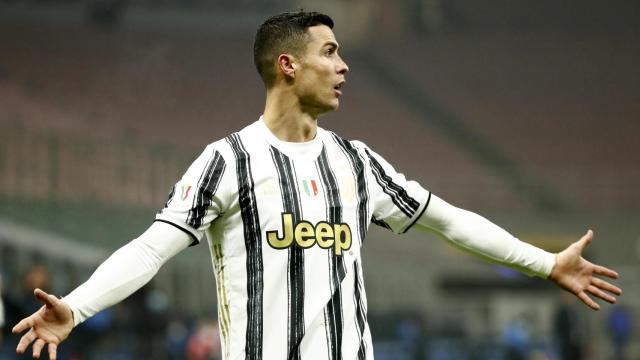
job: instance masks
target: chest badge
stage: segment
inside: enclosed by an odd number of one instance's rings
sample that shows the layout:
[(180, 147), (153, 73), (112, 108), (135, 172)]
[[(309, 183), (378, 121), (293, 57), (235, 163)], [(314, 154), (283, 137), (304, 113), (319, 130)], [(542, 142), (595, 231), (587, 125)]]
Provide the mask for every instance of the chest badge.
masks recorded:
[(311, 196), (315, 197), (318, 193), (318, 189), (316, 180), (308, 180), (306, 179), (302, 181), (303, 185), (303, 187), (307, 196), (311, 197)]
[(191, 185), (182, 185), (181, 190), (181, 200), (183, 200), (184, 201), (188, 196), (191, 189)]

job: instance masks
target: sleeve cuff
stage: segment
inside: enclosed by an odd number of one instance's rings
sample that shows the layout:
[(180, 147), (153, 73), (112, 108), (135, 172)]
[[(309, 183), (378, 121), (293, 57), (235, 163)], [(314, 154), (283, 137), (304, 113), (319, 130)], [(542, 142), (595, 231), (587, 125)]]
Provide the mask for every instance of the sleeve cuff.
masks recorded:
[(537, 275), (543, 278), (548, 278), (552, 271), (556, 263), (556, 254), (544, 251), (544, 252), (541, 259), (541, 269), (540, 273), (536, 274)]
[(183, 225), (177, 223), (171, 219), (166, 216), (162, 216), (164, 215), (159, 213), (154, 221), (158, 222), (162, 222), (172, 226), (180, 230), (189, 235), (192, 240), (190, 246), (193, 246), (199, 244), (202, 235), (194, 229), (183, 224)]
[(532, 245), (527, 243), (522, 243), (525, 244), (529, 255), (527, 255), (531, 260), (525, 263), (529, 263), (523, 267), (521, 264), (520, 269), (529, 276), (536, 276), (544, 279), (548, 278), (555, 264), (556, 254), (548, 252), (542, 249), (537, 248)]
[(65, 303), (70, 307), (72, 314), (74, 325), (73, 324), (74, 329), (76, 327), (84, 321), (88, 317), (84, 317), (73, 303), (74, 302), (70, 300), (68, 296), (60, 299), (60, 301), (64, 302)]

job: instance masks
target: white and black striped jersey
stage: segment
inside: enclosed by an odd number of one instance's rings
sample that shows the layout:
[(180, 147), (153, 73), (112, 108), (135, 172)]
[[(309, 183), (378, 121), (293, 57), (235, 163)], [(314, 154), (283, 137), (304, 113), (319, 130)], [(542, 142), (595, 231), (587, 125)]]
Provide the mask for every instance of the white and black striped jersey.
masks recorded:
[(156, 220), (169, 223), (188, 233), (196, 243), (206, 235), (212, 254), (217, 287), (219, 323), (225, 359), (373, 359), (371, 336), (367, 321), (367, 303), (363, 280), (360, 250), (371, 221), (399, 233), (405, 232), (422, 215), (432, 195), (415, 182), (408, 181), (383, 159), (361, 142), (345, 140), (331, 132), (318, 128), (315, 139), (305, 143), (285, 143), (276, 138), (261, 119), (240, 131), (209, 145), (174, 187), (165, 207), (158, 214)]

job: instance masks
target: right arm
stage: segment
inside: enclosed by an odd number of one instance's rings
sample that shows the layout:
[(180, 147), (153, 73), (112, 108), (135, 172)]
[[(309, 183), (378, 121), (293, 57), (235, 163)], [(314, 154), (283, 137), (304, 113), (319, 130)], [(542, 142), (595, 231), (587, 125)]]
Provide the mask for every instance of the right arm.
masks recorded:
[(13, 329), (13, 334), (29, 330), (21, 339), (16, 349), (17, 353), (23, 353), (33, 341), (33, 356), (38, 358), (44, 345), (48, 344), (50, 358), (55, 360), (57, 345), (69, 335), (73, 327), (105, 308), (121, 301), (146, 284), (166, 261), (190, 245), (196, 244), (215, 218), (222, 213), (226, 203), (235, 196), (232, 189), (235, 183), (235, 178), (231, 176), (224, 177), (226, 165), (225, 159), (212, 143), (193, 163), (184, 175), (174, 187), (165, 206), (158, 214), (154, 223), (138, 238), (125, 245), (99, 266), (90, 279), (61, 300), (38, 289), (33, 293), (44, 305), (40, 310), (19, 322)]
[(161, 222), (154, 222), (143, 234), (116, 251), (98, 267), (92, 276), (87, 281), (61, 300), (38, 289), (33, 293), (45, 305), (35, 313), (19, 322), (12, 330), (14, 334), (29, 330), (21, 339), (16, 349), (17, 353), (23, 353), (33, 341), (33, 356), (38, 357), (45, 344), (49, 344), (49, 355), (51, 359), (56, 359), (56, 346), (67, 338), (72, 328), (98, 312), (121, 301), (149, 282), (165, 262), (190, 245), (192, 240), (186, 233), (168, 224)]

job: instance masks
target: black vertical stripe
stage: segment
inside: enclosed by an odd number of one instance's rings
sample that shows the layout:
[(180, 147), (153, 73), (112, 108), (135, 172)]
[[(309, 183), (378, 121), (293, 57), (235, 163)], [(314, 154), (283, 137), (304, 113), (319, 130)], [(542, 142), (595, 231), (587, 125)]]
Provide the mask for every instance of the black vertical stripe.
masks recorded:
[(419, 207), (420, 204), (406, 192), (406, 190), (396, 183), (393, 180), (384, 170), (381, 164), (366, 150), (368, 156), (377, 182), (382, 187), (383, 191), (389, 195), (394, 203), (407, 217), (412, 218)]
[[(295, 243), (288, 250), (288, 301), (289, 305), (288, 314), (288, 359), (293, 360), (299, 360), (301, 355), (300, 352), (300, 344), (304, 334), (304, 250)], [(303, 218), (301, 203), (299, 196), (298, 185), (294, 165), (290, 159), (276, 148), (271, 146), (271, 154), (278, 174), (283, 204), (283, 212), (292, 214), (294, 225), (300, 222)]]
[[(329, 223), (336, 224), (342, 222), (342, 204), (340, 196), (339, 187), (334, 173), (329, 164), (326, 149), (324, 147), (317, 161), (317, 165), (325, 193), (325, 197), (328, 206), (327, 215)], [(337, 256), (333, 253), (331, 253), (336, 262), (339, 266), (336, 268), (338, 277), (337, 280), (339, 284), (344, 278), (346, 274), (346, 270), (343, 261), (342, 256)]]
[(186, 223), (195, 229), (197, 229), (201, 226), (207, 210), (210, 205), (211, 205), (213, 197), (220, 183), (226, 167), (226, 164), (224, 159), (218, 151), (214, 151), (204, 172), (198, 185), (198, 188), (194, 198), (193, 206), (189, 211)]
[(251, 168), (250, 157), (237, 133), (226, 138), (233, 151), (236, 161), (236, 168), (240, 210), (243, 223), (244, 238), (247, 256), (246, 264), (247, 272), (247, 319), (245, 352), (247, 360), (262, 360), (263, 334), (263, 268), (260, 224), (254, 189), (254, 183)]
[(357, 187), (356, 197), (357, 195), (358, 227), (358, 232), (361, 245), (365, 238), (369, 222), (368, 211), (368, 207), (369, 197), (367, 189), (366, 177), (364, 161), (358, 153), (357, 149), (348, 141), (332, 134), (335, 142), (337, 143), (349, 160)]
[(342, 297), (340, 284), (337, 280), (338, 280), (335, 256), (328, 256), (328, 265), (330, 277), (329, 285), (330, 289), (333, 294), (331, 298), (324, 309), (325, 329), (327, 336), (329, 360), (338, 360), (342, 359), (342, 340), (343, 318), (341, 301)]
[(366, 308), (365, 310), (363, 295), (362, 295), (364, 286), (363, 281), (361, 277), (361, 272), (359, 268), (359, 262), (357, 259), (354, 263), (354, 277), (355, 281), (354, 288), (354, 298), (356, 306), (356, 323), (358, 331), (360, 338), (360, 344), (358, 352), (358, 360), (362, 360), (366, 359), (366, 346), (364, 336), (365, 325), (367, 320), (366, 317)]
[[(345, 278), (346, 272), (343, 257), (335, 255), (333, 251), (328, 251), (328, 255), (330, 279), (330, 287), (333, 294), (325, 309), (325, 317), (327, 329), (329, 346), (329, 354), (331, 360), (338, 360), (342, 359), (343, 316), (342, 311), (342, 306), (341, 281)], [(323, 189), (324, 188), (328, 222), (334, 224), (342, 222), (342, 205), (340, 197), (339, 188), (334, 174), (329, 164), (327, 156), (326, 148), (323, 147), (322, 151), (316, 163)]]
[(325, 317), (329, 321), (324, 325), (328, 327), (329, 339), (329, 354), (331, 360), (341, 360), (342, 358), (343, 319), (341, 297), (342, 296), (339, 286), (334, 292), (325, 310)]

